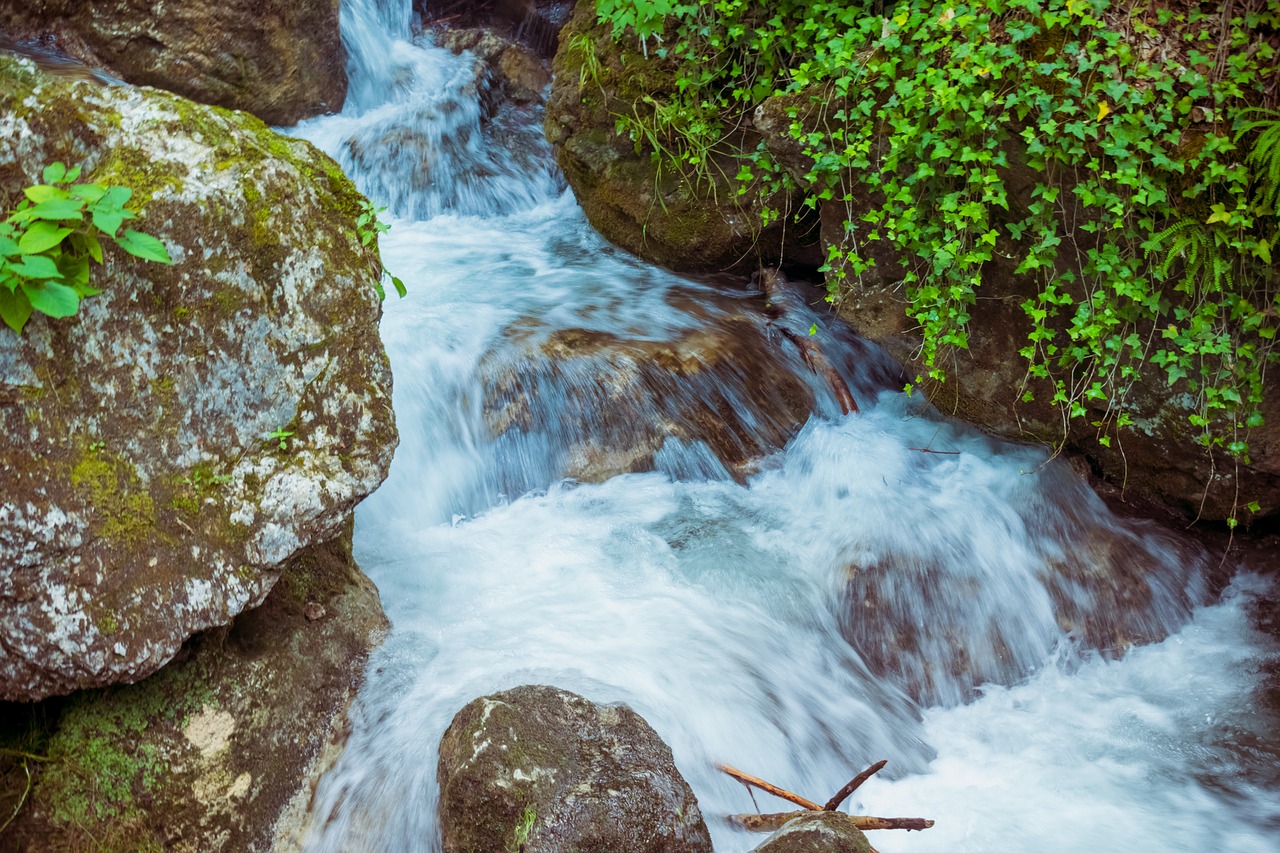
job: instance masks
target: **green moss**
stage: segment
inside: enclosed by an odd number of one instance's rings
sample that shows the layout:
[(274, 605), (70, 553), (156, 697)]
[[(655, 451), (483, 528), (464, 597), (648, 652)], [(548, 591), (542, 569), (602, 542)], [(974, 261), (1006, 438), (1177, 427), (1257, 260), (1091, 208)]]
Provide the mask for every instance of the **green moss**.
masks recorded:
[(153, 499), (149, 493), (141, 489), (135, 467), (118, 456), (97, 447), (86, 451), (80, 461), (71, 471), (71, 484), (85, 496), (88, 506), (94, 513), (93, 528), (105, 538), (124, 544), (137, 544), (155, 527), (156, 517)]
[(136, 209), (144, 206), (161, 193), (176, 193), (181, 191), (184, 180), (190, 172), (189, 167), (177, 162), (167, 162), (164, 169), (157, 169), (150, 154), (138, 148), (120, 146), (109, 149), (108, 157), (93, 173), (93, 180), (104, 183), (129, 187), (134, 191), (129, 207)]

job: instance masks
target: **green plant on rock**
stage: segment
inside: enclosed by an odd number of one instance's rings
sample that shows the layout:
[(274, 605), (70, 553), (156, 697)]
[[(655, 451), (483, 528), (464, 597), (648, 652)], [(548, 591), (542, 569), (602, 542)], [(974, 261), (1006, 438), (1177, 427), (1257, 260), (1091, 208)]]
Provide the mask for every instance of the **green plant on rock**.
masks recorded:
[[(384, 207), (377, 207), (365, 198), (361, 203), (361, 212), (356, 219), (356, 228), (363, 247), (374, 247), (377, 252), (379, 237), (390, 230), (390, 225), (379, 220), (378, 216), (388, 209)], [(383, 275), (389, 279), (401, 299), (407, 295), (407, 289), (401, 279), (384, 271)], [(385, 300), (386, 292), (383, 284), (381, 280), (375, 282), (375, 289), (380, 300)]]
[[(636, 39), (679, 66), (676, 85), (646, 117), (654, 153), (695, 172), (708, 140), (751, 120), (758, 106), (780, 108), (807, 167), (808, 203), (845, 206), (844, 238), (831, 241), (826, 271), (831, 300), (840, 300), (875, 263), (870, 246), (886, 243), (902, 262), (907, 314), (919, 325), (923, 374), (942, 382), (951, 352), (968, 347), (970, 318), (985, 276), (998, 266), (1027, 284), (1026, 394), (1050, 397), (1068, 419), (1087, 419), (1103, 444), (1132, 420), (1131, 395), (1146, 365), (1156, 366), (1188, 409), (1201, 442), (1247, 460), (1247, 430), (1259, 425), (1262, 384), (1280, 324), (1280, 278), (1272, 259), (1280, 233), (1280, 114), (1276, 110), (1280, 8), (1263, 0), (974, 0), (944, 4), (928, 0), (727, 0), (691, 4), (664, 0), (597, 0), (598, 12), (619, 40)], [(742, 163), (739, 179), (783, 183), (790, 179), (764, 145)], [(1015, 157), (1023, 176), (1011, 183)]]
[(57, 319), (76, 315), (82, 299), (103, 292), (90, 284), (90, 263), (103, 263), (103, 239), (112, 242), (131, 255), (165, 265), (172, 262), (165, 245), (155, 237), (132, 229), (120, 230), (125, 222), (138, 216), (125, 206), (132, 196), (131, 188), (97, 183), (77, 183), (82, 169), (55, 162), (43, 169), (43, 183), (25, 188), (23, 201), (0, 223), (0, 319), (19, 335), (34, 311)]

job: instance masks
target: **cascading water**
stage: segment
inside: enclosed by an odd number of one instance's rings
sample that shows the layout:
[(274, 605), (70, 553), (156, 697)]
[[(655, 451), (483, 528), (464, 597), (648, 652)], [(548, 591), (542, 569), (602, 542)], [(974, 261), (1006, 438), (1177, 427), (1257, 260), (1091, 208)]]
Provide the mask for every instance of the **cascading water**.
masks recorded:
[[(435, 748), (454, 713), (472, 698), (523, 683), (544, 683), (636, 708), (671, 746), (722, 851), (746, 851), (761, 840), (730, 829), (722, 816), (752, 809), (742, 787), (713, 771), (720, 760), (821, 799), (874, 759), (890, 758), (892, 768), (858, 793), (857, 811), (935, 817), (932, 831), (875, 838), (881, 851), (1275, 850), (1280, 828), (1276, 703), (1254, 703), (1266, 686), (1258, 664), (1280, 658), (1274, 643), (1251, 628), (1245, 609), (1266, 587), (1259, 578), (1240, 577), (1219, 603), (1205, 607), (1200, 552), (1149, 526), (1117, 520), (1066, 466), (947, 421), (903, 394), (896, 368), (877, 351), (797, 304), (780, 318), (757, 292), (716, 289), (646, 266), (606, 245), (589, 227), (557, 175), (533, 113), (495, 103), (475, 62), (411, 37), (409, 0), (344, 0), (342, 21), (352, 67), (348, 108), (296, 130), (336, 157), (364, 191), (393, 214), (382, 257), (410, 285), (409, 299), (389, 302), (382, 332), (393, 362), (401, 444), (388, 482), (357, 512), (357, 558), (378, 584), (395, 629), (370, 666), (347, 752), (316, 793), (310, 850), (437, 851)], [(808, 366), (794, 339), (812, 324), (835, 379)], [(839, 384), (849, 388), (861, 412), (842, 414)]]

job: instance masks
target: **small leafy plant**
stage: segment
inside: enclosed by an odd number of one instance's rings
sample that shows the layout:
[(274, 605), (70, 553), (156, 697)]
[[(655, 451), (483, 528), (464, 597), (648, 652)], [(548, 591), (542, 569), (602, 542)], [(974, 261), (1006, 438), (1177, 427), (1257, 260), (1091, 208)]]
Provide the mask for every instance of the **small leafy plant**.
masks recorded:
[[(386, 207), (375, 207), (373, 203), (366, 199), (361, 202), (361, 212), (356, 221), (357, 232), (360, 236), (362, 245), (366, 247), (376, 246), (379, 236), (390, 231), (390, 225), (384, 222), (379, 221), (378, 215), (386, 211)], [(403, 299), (407, 294), (407, 290), (401, 279), (384, 271), (384, 274), (389, 278), (399, 297)], [(382, 282), (378, 280), (375, 284), (375, 288), (380, 300), (385, 300), (386, 292)]]
[(131, 188), (94, 183), (77, 183), (82, 169), (55, 162), (43, 169), (43, 183), (24, 189), (24, 199), (0, 224), (0, 318), (19, 335), (32, 314), (38, 312), (57, 319), (76, 315), (82, 299), (103, 292), (90, 284), (90, 262), (103, 263), (103, 238), (134, 256), (161, 264), (173, 263), (166, 248), (158, 238), (132, 229), (121, 230), (124, 222), (137, 218), (137, 214), (125, 207), (133, 193)]
[(288, 446), (287, 442), (290, 437), (294, 435), (294, 431), (287, 431), (282, 428), (279, 428), (268, 435), (266, 441), (278, 441), (278, 446), (280, 450), (287, 450)]

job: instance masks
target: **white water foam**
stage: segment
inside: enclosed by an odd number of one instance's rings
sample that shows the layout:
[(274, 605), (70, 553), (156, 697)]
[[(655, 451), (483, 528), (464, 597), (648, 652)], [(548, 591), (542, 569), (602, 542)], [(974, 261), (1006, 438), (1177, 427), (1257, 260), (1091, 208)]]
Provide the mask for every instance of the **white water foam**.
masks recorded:
[[(712, 769), (721, 760), (820, 800), (877, 758), (892, 766), (856, 795), (866, 812), (937, 818), (926, 834), (878, 834), (880, 850), (1166, 850), (1176, 845), (1245, 851), (1277, 849), (1280, 802), (1264, 763), (1277, 755), (1275, 709), (1250, 710), (1275, 645), (1250, 630), (1243, 606), (1261, 583), (1244, 579), (1223, 603), (1203, 607), (1198, 557), (1149, 528), (1116, 520), (1068, 469), (1037, 450), (1003, 444), (944, 420), (837, 357), (864, 410), (847, 418), (819, 399), (819, 414), (744, 485), (727, 478), (705, 446), (671, 440), (655, 461), (660, 470), (581, 485), (558, 480), (540, 449), (557, 436), (533, 436), (502, 449), (484, 421), (481, 364), (508, 355), (513, 329), (588, 329), (660, 340), (721, 317), (719, 309), (687, 310), (688, 299), (711, 290), (640, 263), (600, 241), (546, 165), (527, 173), (527, 150), (510, 159), (466, 101), (476, 92), (473, 62), (410, 39), (407, 0), (346, 0), (343, 21), (353, 64), (353, 100), (343, 115), (306, 123), (297, 131), (336, 155), (364, 190), (393, 207), (392, 232), (382, 240), (385, 263), (411, 287), (408, 299), (388, 302), (382, 331), (395, 369), (395, 403), (402, 440), (389, 480), (357, 513), (357, 559), (378, 585), (395, 630), (370, 665), (347, 752), (316, 793), (310, 850), (438, 851), (436, 748), (454, 712), (477, 696), (525, 683), (550, 683), (599, 701), (629, 703), (665, 738), (699, 799), (719, 851), (746, 851), (761, 840), (727, 827), (724, 815), (753, 810), (745, 789)], [(1095, 632), (1156, 641), (1116, 659), (1090, 651), (1084, 617), (1115, 615), (1086, 576), (1106, 547), (1120, 547), (1136, 614)], [(432, 139), (467, 138), (444, 155), (455, 165), (418, 169), (378, 147), (399, 126)], [(487, 167), (462, 195), (443, 185), (481, 141)], [(817, 339), (838, 356), (841, 338), (824, 328)], [(506, 482), (533, 482), (528, 494), (503, 493)]]

